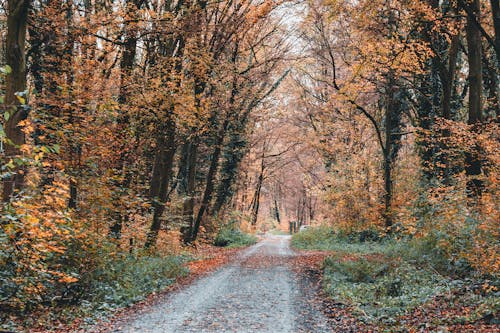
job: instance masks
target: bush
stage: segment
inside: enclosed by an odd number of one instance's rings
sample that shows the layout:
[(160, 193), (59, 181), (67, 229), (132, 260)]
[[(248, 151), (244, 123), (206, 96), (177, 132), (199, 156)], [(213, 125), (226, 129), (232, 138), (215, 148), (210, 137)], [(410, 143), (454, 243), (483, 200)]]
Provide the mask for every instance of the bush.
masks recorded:
[(384, 237), (376, 241), (366, 240), (376, 235), (372, 231), (365, 233), (360, 232), (352, 233), (335, 232), (327, 227), (309, 229), (293, 236), (292, 243), (294, 247), (304, 249), (317, 249), (335, 252), (324, 261), (323, 287), (330, 296), (336, 300), (350, 305), (366, 319), (372, 321), (380, 321), (387, 325), (395, 325), (398, 316), (408, 313), (415, 308), (432, 301), (434, 297), (455, 295), (452, 301), (473, 308), (467, 318), (459, 319), (467, 322), (471, 322), (488, 314), (498, 313), (498, 298), (493, 291), (498, 290), (500, 284), (494, 276), (482, 276), (473, 271), (470, 264), (458, 257), (452, 258), (442, 244), (448, 235), (439, 232), (429, 233), (424, 237), (399, 239)]
[[(123, 253), (119, 254), (113, 253), (114, 246), (110, 244), (101, 244), (101, 246), (87, 247), (87, 257), (77, 258), (76, 249), (68, 247), (67, 265), (79, 263), (79, 274), (72, 273), (79, 278), (71, 283), (59, 283), (59, 288), (45, 288), (43, 293), (29, 303), (25, 301), (21, 304), (32, 305), (28, 308), (19, 310), (13, 309), (4, 313), (0, 312), (0, 329), (18, 331), (18, 324), (29, 326), (34, 324), (52, 326), (54, 318), (62, 322), (71, 320), (75, 317), (87, 317), (86, 321), (90, 323), (95, 319), (103, 318), (110, 312), (118, 308), (124, 307), (143, 299), (153, 292), (163, 290), (174, 282), (177, 277), (186, 275), (189, 271), (184, 266), (185, 258), (181, 256), (168, 256), (164, 257), (145, 255), (134, 256)], [(12, 323), (7, 322), (12, 315), (17, 315), (22, 322)], [(46, 311), (40, 315), (41, 306), (50, 307), (50, 311)]]
[(377, 278), (386, 274), (389, 268), (388, 264), (381, 261), (370, 261), (365, 258), (360, 258), (359, 260), (351, 261), (352, 260), (341, 261), (333, 257), (329, 257), (324, 261), (325, 273), (332, 275), (336, 275), (338, 279), (354, 283), (373, 283)]
[(162, 290), (174, 282), (177, 277), (186, 275), (189, 271), (183, 266), (184, 258), (177, 256), (158, 257), (152, 256), (121, 256), (104, 262), (104, 264), (88, 274), (82, 280), (80, 286), (85, 292), (82, 299), (99, 306), (105, 306), (111, 308), (126, 306), (143, 299), (149, 294), (153, 292)]
[(327, 226), (320, 226), (307, 229), (299, 233), (293, 235), (291, 243), (294, 248), (306, 250), (318, 250), (335, 251), (343, 253), (358, 254), (381, 253), (387, 248), (387, 244), (394, 243), (392, 239), (381, 238), (375, 230), (369, 230), (361, 232), (353, 232), (349, 233), (343, 232), (336, 232), (331, 228)]
[(363, 258), (353, 261), (340, 261), (329, 257), (324, 264), (324, 289), (335, 299), (353, 306), (370, 319), (379, 320), (403, 314), (407, 311), (431, 300), (431, 298), (447, 290), (446, 280), (440, 276), (405, 263), (384, 259), (370, 259)]
[(333, 243), (336, 239), (334, 231), (330, 227), (324, 226), (320, 226), (318, 227), (312, 227), (300, 232), (293, 235), (291, 243), (293, 247), (300, 249), (322, 249), (328, 247), (328, 245)]
[(257, 239), (255, 236), (244, 233), (240, 230), (236, 228), (223, 228), (219, 230), (219, 231), (214, 240), (214, 245), (222, 247), (238, 247), (251, 245), (257, 243)]
[[(299, 249), (335, 251), (340, 253), (364, 255), (371, 254), (381, 254), (389, 258), (402, 258), (408, 262), (421, 268), (434, 270), (445, 275), (459, 277), (464, 277), (473, 273), (473, 270), (469, 262), (459, 257), (453, 257), (443, 248), (443, 244), (447, 244), (452, 241), (447, 234), (437, 231), (420, 238), (412, 238), (408, 237), (400, 239), (396, 239), (397, 234), (392, 237), (386, 236), (382, 237), (375, 231), (371, 229), (365, 231), (345, 233), (347, 232), (335, 232), (329, 227), (321, 226), (323, 227), (311, 228), (297, 234), (292, 237), (292, 246)], [(459, 244), (459, 239), (455, 241)]]

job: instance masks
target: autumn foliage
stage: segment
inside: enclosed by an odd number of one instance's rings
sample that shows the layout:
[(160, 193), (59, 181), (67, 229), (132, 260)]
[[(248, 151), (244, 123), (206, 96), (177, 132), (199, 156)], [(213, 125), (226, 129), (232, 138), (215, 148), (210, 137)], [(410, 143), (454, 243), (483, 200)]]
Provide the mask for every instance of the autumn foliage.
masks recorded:
[[(364, 232), (398, 240), (419, 240), (433, 245), (451, 265), (462, 264), (471, 272), (497, 277), (500, 264), (499, 223), (499, 139), (498, 135), (500, 38), (498, 1), (462, 0), (443, 1), (425, 0), (310, 0), (299, 4), (283, 1), (132, 0), (103, 2), (4, 0), (0, 12), (1, 41), (0, 76), (2, 210), (0, 218), (0, 309), (5, 313), (27, 313), (48, 306), (80, 303), (91, 292), (105, 294), (107, 289), (93, 282), (116, 279), (114, 269), (133, 275), (123, 263), (151, 261), (144, 276), (170, 275), (163, 287), (178, 274), (184, 274), (179, 253), (200, 241), (233, 236), (248, 244), (256, 240), (239, 232), (279, 229), (283, 232), (306, 224), (325, 224), (346, 233)], [(155, 287), (149, 286), (142, 291), (151, 293)], [(151, 262), (160, 262), (158, 271)]]

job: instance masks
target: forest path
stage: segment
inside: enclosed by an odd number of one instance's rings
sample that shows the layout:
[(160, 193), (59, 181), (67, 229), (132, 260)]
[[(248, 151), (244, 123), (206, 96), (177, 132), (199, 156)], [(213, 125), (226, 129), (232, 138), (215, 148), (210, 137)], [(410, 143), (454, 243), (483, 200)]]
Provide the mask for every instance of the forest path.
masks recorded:
[(162, 301), (143, 312), (114, 325), (110, 332), (262, 332), (331, 332), (320, 308), (313, 300), (317, 287), (301, 274), (297, 274), (291, 267), (291, 261), (301, 259), (289, 246), (290, 236), (270, 236), (259, 243), (245, 250), (230, 264), (209, 275), (198, 280), (190, 286), (170, 294)]

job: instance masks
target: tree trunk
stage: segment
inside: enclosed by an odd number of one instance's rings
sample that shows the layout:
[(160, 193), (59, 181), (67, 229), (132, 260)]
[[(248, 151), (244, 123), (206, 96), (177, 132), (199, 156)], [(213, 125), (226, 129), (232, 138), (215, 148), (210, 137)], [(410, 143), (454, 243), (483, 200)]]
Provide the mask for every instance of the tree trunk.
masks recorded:
[(183, 205), (182, 214), (184, 226), (183, 227), (183, 235), (182, 235), (184, 243), (188, 243), (190, 240), (190, 232), (194, 226), (194, 201), (196, 186), (196, 166), (198, 143), (196, 138), (194, 141), (188, 144), (188, 148), (186, 164), (187, 168), (186, 179), (185, 197), (183, 200)]
[(157, 151), (155, 155), (155, 160), (153, 169), (153, 173), (150, 185), (150, 196), (153, 202), (153, 220), (148, 233), (145, 248), (147, 249), (155, 245), (161, 226), (161, 218), (165, 209), (165, 204), (168, 198), (168, 189), (173, 167), (173, 162), (176, 149), (175, 140), (175, 123), (171, 115), (165, 122), (166, 124), (163, 132), (157, 141)]
[(275, 197), (274, 202), (274, 215), (276, 220), (279, 226), (281, 223), (281, 221), (279, 207), (277, 199)]
[(497, 65), (500, 69), (500, 54), (498, 54), (498, 53), (500, 49), (500, 9), (499, 0), (490, 0), (491, 5), (491, 9), (495, 34), (495, 46), (497, 62)]
[(451, 105), (451, 101), (453, 94), (453, 89), (455, 81), (456, 67), (457, 60), (460, 41), (460, 34), (455, 34), (452, 38), (448, 54), (448, 65), (446, 70), (440, 71), (443, 88), (442, 107), (442, 114), (443, 118), (448, 119), (452, 119)]
[(246, 142), (242, 136), (246, 124), (246, 120), (243, 124), (241, 122), (232, 129), (229, 140), (223, 155), (225, 157), (221, 169), (221, 178), (216, 191), (216, 198), (212, 212), (213, 216), (218, 215), (223, 206), (230, 200), (234, 193), (234, 182), (237, 177), (240, 163), (245, 155)]
[[(25, 48), (28, 16), (29, 0), (8, 0), (6, 50), (6, 62), (12, 69), (11, 73), (6, 76), (6, 90), (4, 102), (7, 107), (13, 112), (8, 120), (5, 124), (5, 135), (13, 143), (5, 145), (5, 159), (8, 160), (20, 155), (19, 146), (25, 143), (25, 136), (19, 123), (27, 118), (28, 114), (27, 109), (22, 106), (15, 93), (26, 91), (26, 61)], [(8, 202), (12, 196), (15, 190), (20, 190), (24, 184), (24, 177), (22, 169), (14, 170), (14, 175), (3, 179), (3, 201)]]
[(260, 203), (260, 198), (261, 190), (264, 178), (265, 165), (264, 160), (264, 149), (265, 151), (264, 147), (263, 150), (261, 158), (261, 166), (259, 175), (253, 199), (252, 201), (251, 210), (252, 215), (251, 216), (251, 223), (254, 227), (257, 223), (257, 221)]
[[(481, 33), (472, 18), (468, 14), (466, 27), (469, 70), (468, 80), (469, 84), (469, 98), (468, 115), (469, 115), (468, 124), (475, 125), (475, 130), (479, 130), (478, 125), (483, 121), (482, 110), (482, 56)], [(482, 167), (480, 157), (479, 147), (472, 147), (472, 151), (467, 153), (465, 163), (466, 174), (469, 178), (467, 185), (468, 192), (470, 196), (476, 198), (480, 196), (482, 191), (483, 183), (478, 177), (480, 176)], [(470, 7), (478, 21), (480, 17), (480, 5), (479, 0), (473, 0)]]
[(215, 178), (217, 171), (221, 152), (222, 146), (227, 128), (229, 124), (230, 115), (229, 113), (225, 115), (224, 122), (221, 127), (217, 134), (214, 151), (212, 155), (209, 169), (206, 180), (206, 184), (205, 189), (199, 210), (198, 211), (196, 219), (190, 231), (189, 243), (196, 240), (203, 217), (207, 210), (211, 200), (215, 185)]
[(392, 73), (390, 73), (387, 84), (387, 95), (385, 119), (385, 149), (383, 149), (384, 188), (384, 213), (385, 227), (389, 230), (393, 223), (392, 210), (391, 202), (392, 203), (393, 188), (392, 183), (392, 158), (391, 154), (393, 147), (393, 142), (392, 133), (395, 125), (393, 121), (395, 109), (394, 91), (393, 91), (395, 84)]

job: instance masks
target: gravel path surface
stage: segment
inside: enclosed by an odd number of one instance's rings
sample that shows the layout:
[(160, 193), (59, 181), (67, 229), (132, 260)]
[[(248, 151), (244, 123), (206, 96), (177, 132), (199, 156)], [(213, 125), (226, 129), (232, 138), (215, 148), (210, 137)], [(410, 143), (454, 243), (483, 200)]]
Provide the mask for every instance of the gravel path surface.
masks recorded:
[(322, 312), (312, 300), (315, 287), (308, 285), (307, 279), (294, 273), (289, 267), (288, 263), (295, 255), (289, 246), (290, 236), (270, 236), (264, 240), (246, 250), (232, 263), (184, 288), (169, 295), (158, 304), (124, 322), (116, 323), (110, 332), (165, 332), (276, 332), (331, 332)]

